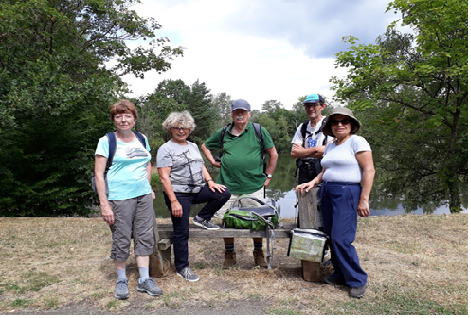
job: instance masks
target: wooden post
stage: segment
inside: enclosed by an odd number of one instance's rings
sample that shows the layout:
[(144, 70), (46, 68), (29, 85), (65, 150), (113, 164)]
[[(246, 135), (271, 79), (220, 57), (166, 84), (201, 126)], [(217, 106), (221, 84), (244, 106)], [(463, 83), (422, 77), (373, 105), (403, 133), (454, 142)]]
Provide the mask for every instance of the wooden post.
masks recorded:
[(154, 242), (153, 253), (150, 257), (149, 273), (151, 277), (159, 278), (164, 276), (171, 264), (171, 241), (167, 239), (168, 240), (160, 240), (159, 234), (156, 222), (154, 218), (154, 225), (153, 229), (154, 237)]
[[(318, 229), (318, 213), (317, 204), (318, 206), (317, 197), (318, 187), (316, 187), (307, 192), (302, 193), (297, 192), (298, 204), (298, 210), (299, 228)], [(319, 262), (301, 261), (302, 265), (302, 275), (304, 280), (309, 281), (321, 281), (321, 274), (320, 267), (321, 263)]]

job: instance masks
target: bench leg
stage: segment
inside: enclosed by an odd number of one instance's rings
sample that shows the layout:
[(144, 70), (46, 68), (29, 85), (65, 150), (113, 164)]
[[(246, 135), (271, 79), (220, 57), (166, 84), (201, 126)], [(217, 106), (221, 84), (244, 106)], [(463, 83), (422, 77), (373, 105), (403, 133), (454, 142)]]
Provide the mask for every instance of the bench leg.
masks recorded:
[(154, 218), (154, 226), (153, 230), (154, 234), (154, 245), (153, 254), (150, 256), (149, 273), (151, 277), (158, 278), (163, 277), (169, 268), (171, 263), (171, 240), (160, 240), (159, 234), (156, 222)]
[(321, 273), (320, 262), (301, 261), (302, 265), (302, 269), (303, 279), (307, 281), (313, 282), (317, 282), (321, 281)]

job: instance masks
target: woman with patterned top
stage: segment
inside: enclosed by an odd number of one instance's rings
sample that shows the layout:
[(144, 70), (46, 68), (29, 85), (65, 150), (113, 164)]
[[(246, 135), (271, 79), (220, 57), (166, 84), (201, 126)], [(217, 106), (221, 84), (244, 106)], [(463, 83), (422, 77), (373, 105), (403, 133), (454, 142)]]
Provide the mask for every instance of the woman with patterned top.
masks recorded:
[(212, 179), (205, 166), (197, 145), (186, 140), (195, 127), (194, 119), (187, 110), (182, 112), (172, 112), (162, 124), (163, 129), (171, 134), (171, 139), (160, 147), (157, 154), (157, 165), (159, 176), (163, 186), (164, 198), (171, 215), (174, 233), (173, 238), (175, 266), (177, 275), (193, 283), (200, 279), (190, 268), (188, 258), (189, 219), (191, 206), (193, 204), (207, 203), (193, 220), (193, 224), (209, 230), (216, 230), (220, 228), (211, 221), (212, 216), (220, 209), (231, 196), (230, 191), (223, 185), (215, 183)]

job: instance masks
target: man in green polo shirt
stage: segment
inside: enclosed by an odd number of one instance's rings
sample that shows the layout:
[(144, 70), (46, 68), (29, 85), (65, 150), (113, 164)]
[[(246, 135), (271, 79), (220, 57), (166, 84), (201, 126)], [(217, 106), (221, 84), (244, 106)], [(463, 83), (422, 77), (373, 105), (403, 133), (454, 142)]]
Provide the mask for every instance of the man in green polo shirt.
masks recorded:
[[(249, 120), (251, 113), (250, 104), (241, 98), (232, 103), (232, 115), (233, 123), (228, 127), (224, 136), (223, 149), (223, 154), (220, 161), (216, 161), (210, 152), (221, 147), (222, 128), (212, 134), (202, 146), (202, 151), (210, 163), (214, 166), (220, 168), (220, 172), (216, 182), (224, 185), (231, 191), (231, 198), (214, 216), (222, 218), (229, 207), (237, 198), (244, 194), (256, 197), (260, 199), (264, 199), (264, 187), (268, 185), (276, 167), (278, 155), (271, 137), (265, 128), (261, 127), (265, 150), (270, 158), (265, 173), (261, 161), (261, 147), (254, 128)], [(225, 260), (223, 268), (228, 268), (236, 264), (236, 254), (234, 248), (234, 238), (225, 238)], [(267, 267), (262, 248), (263, 238), (254, 238), (254, 258), (256, 266)]]

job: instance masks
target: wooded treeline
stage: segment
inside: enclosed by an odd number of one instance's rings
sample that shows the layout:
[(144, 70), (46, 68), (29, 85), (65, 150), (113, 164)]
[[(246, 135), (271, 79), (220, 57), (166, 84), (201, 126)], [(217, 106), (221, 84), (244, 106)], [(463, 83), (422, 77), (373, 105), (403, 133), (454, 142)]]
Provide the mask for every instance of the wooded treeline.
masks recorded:
[[(142, 19), (130, 8), (137, 0), (42, 0), (20, 1), (0, 1), (0, 131), (4, 147), (0, 154), (0, 216), (86, 215), (96, 199), (89, 186), (97, 139), (113, 128), (108, 116), (109, 105), (129, 94), (120, 76), (130, 74), (143, 78), (146, 71), (153, 70), (163, 72), (169, 69), (173, 58), (183, 58), (184, 49), (169, 46), (169, 39), (156, 37), (154, 32), (161, 27), (154, 19)], [(326, 116), (333, 106), (344, 104), (353, 109), (362, 124), (361, 133), (371, 144), (377, 171), (376, 183), (386, 195), (402, 193), (410, 207), (448, 203), (452, 212), (460, 211), (460, 195), (465, 195), (461, 186), (467, 184), (468, 100), (467, 56), (468, 34), (467, 2), (459, 0), (394, 0), (387, 9), (402, 13), (402, 22), (409, 27), (410, 33), (399, 33), (394, 22), (372, 45), (357, 44), (358, 40), (351, 36), (343, 39), (351, 44), (351, 49), (336, 54), (336, 66), (349, 68), (347, 78), (331, 78), (336, 94), (333, 100), (327, 101)], [(136, 128), (149, 138), (154, 157), (157, 148), (169, 138), (162, 130), (161, 124), (171, 111), (189, 110), (196, 120), (197, 127), (190, 138), (200, 145), (215, 130), (230, 122), (231, 96), (223, 92), (213, 93), (202, 80), (187, 84), (177, 79), (156, 83), (154, 93), (133, 99), (138, 108), (139, 117)], [(307, 118), (301, 102), (304, 96), (293, 96), (293, 105), (282, 105), (274, 99), (251, 107), (261, 109), (252, 113), (252, 121), (259, 122), (269, 131), (280, 154), (289, 152), (296, 127)], [(129, 40), (148, 39), (151, 45), (134, 49), (128, 47)], [(113, 67), (104, 66), (111, 60), (116, 60)]]

